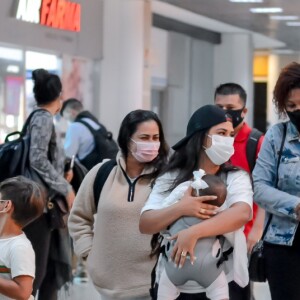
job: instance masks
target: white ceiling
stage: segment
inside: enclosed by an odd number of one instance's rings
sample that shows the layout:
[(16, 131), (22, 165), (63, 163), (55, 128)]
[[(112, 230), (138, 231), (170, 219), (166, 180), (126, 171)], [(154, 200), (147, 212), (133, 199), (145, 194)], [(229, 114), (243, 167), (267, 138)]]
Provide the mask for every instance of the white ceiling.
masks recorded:
[(276, 48), (292, 51), (300, 51), (300, 27), (290, 27), (286, 25), (286, 21), (270, 20), (270, 14), (254, 14), (250, 12), (250, 8), (255, 7), (282, 7), (284, 12), (275, 15), (292, 15), (300, 18), (300, 0), (266, 0), (262, 3), (234, 3), (226, 0), (153, 0), (153, 12), (160, 15), (178, 20), (189, 24), (221, 33), (240, 32), (249, 32), (253, 34), (254, 46), (257, 49), (263, 49), (268, 50)]

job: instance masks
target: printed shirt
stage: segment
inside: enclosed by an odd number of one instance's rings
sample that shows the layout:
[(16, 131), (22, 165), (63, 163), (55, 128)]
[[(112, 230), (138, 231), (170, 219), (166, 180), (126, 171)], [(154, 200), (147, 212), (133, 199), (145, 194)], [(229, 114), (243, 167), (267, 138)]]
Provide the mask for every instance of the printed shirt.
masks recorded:
[(62, 147), (58, 144), (53, 122), (53, 117), (50, 112), (43, 110), (38, 110), (33, 116), (29, 125), (30, 137), (31, 135), (30, 146), (30, 161), (31, 165), (39, 174), (43, 180), (52, 189), (61, 193), (66, 196), (71, 189), (71, 187), (67, 181), (63, 178), (65, 156)]
[(254, 196), (257, 203), (266, 210), (266, 221), (272, 213), (273, 217), (265, 237), (265, 241), (276, 244), (285, 245), (292, 245), (299, 222), (294, 211), (295, 207), (300, 203), (300, 141), (299, 134), (296, 128), (291, 122), (287, 122), (287, 131), (278, 172), (278, 188), (275, 188), (277, 162), (283, 134), (283, 124), (277, 124), (270, 128), (267, 132), (253, 172), (254, 188)]

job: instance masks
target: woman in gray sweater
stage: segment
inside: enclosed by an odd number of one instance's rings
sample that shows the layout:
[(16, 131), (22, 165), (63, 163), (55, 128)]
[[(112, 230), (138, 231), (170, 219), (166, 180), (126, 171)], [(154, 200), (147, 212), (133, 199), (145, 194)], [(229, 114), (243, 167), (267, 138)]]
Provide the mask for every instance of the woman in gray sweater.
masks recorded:
[[(57, 142), (53, 121), (53, 116), (60, 111), (61, 105), (61, 97), (62, 85), (58, 76), (50, 73), (43, 69), (38, 69), (33, 71), (32, 76), (34, 83), (33, 91), (38, 108), (32, 116), (27, 130), (30, 132), (30, 165), (38, 174), (42, 182), (46, 189), (56, 191), (65, 196), (70, 207), (75, 196), (71, 186), (64, 177), (64, 157), (63, 150)], [(67, 281), (71, 280), (71, 249), (70, 240), (66, 229), (56, 230), (52, 230), (49, 225), (46, 207), (45, 213), (39, 218), (23, 229), (31, 242), (36, 255), (36, 274), (33, 289), (34, 297), (39, 289), (39, 299), (48, 300), (57, 300), (57, 290)]]

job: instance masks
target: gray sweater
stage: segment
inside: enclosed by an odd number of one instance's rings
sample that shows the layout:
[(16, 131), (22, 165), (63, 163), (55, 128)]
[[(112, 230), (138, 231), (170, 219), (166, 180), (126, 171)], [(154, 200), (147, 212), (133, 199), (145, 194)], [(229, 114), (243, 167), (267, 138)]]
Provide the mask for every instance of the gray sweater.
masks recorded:
[(65, 156), (64, 155), (63, 148), (57, 143), (55, 129), (54, 131), (53, 117), (51, 113), (45, 110), (39, 110), (33, 115), (27, 130), (30, 131), (31, 140), (30, 141), (30, 153), (29, 157), (31, 166), (36, 170), (46, 184), (52, 189), (61, 193), (66, 196), (68, 192), (72, 188), (68, 182), (63, 178)]

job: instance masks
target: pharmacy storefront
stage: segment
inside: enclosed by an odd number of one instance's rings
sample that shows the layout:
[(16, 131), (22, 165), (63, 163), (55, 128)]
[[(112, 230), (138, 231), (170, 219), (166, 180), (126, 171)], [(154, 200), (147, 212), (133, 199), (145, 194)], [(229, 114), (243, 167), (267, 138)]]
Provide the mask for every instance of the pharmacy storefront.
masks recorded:
[(33, 69), (44, 68), (51, 72), (59, 75), (63, 83), (63, 95), (65, 99), (75, 97), (82, 101), (87, 108), (92, 109), (96, 98), (94, 85), (99, 84), (99, 72), (98, 68), (102, 53), (102, 0), (96, 0), (80, 1), (54, 0), (0, 0), (0, 7), (0, 131), (0, 144), (8, 132), (20, 129), (27, 115), (34, 107), (34, 101), (32, 93), (32, 85), (31, 74)]

